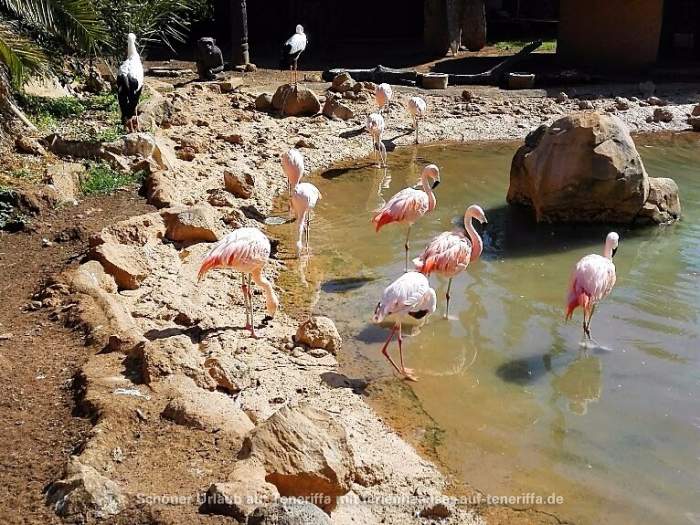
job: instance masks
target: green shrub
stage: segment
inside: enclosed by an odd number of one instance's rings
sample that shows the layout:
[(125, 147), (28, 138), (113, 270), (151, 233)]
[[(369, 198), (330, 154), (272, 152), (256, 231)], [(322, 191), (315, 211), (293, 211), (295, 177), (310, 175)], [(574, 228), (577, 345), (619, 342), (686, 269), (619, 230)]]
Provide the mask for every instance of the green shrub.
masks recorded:
[(86, 176), (84, 181), (81, 185), (81, 190), (85, 195), (110, 193), (116, 190), (144, 180), (146, 175), (146, 171), (141, 171), (134, 173), (127, 173), (116, 171), (108, 165), (103, 163), (89, 165)]

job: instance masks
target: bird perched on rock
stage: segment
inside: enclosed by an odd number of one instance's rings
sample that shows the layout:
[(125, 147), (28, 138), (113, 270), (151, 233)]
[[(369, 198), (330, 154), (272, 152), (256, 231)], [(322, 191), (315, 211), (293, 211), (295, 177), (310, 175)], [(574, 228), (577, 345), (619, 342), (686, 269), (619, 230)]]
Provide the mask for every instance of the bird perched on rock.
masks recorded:
[(137, 108), (144, 83), (144, 74), (142, 62), (136, 47), (136, 37), (133, 33), (129, 33), (127, 39), (127, 59), (120, 65), (116, 80), (117, 86), (117, 96), (120, 107), (122, 119), (122, 123), (130, 133), (139, 129), (137, 112)]
[(475, 204), (468, 207), (464, 215), (463, 222), (466, 233), (460, 230), (449, 232), (444, 232), (432, 239), (425, 249), (422, 255), (413, 260), (417, 270), (428, 276), (434, 272), (449, 278), (446, 294), (446, 308), (444, 317), (447, 318), (449, 314), (450, 290), (453, 278), (466, 269), (470, 262), (476, 261), (481, 255), (483, 248), (483, 241), (473, 225), (473, 218), (483, 224), (487, 222), (483, 209)]
[(290, 84), (292, 81), (296, 84), (298, 80), (297, 76), (298, 62), (299, 57), (305, 49), (307, 45), (307, 39), (302, 25), (297, 25), (295, 34), (290, 37), (285, 43), (282, 51), (281, 68), (284, 69), (293, 70), (293, 81), (290, 77)]
[(427, 105), (424, 99), (420, 97), (416, 96), (410, 98), (408, 104), (407, 108), (412, 117), (413, 122), (415, 131), (415, 142), (417, 145), (419, 141), (418, 134), (418, 130), (419, 120), (426, 114)]
[[(382, 208), (377, 211), (372, 220), (377, 232), (386, 224), (394, 223), (407, 224), (408, 226), (405, 244), (405, 271), (408, 271), (409, 251), (409, 238), (412, 225), (420, 218), (427, 213), (433, 211), (436, 205), (436, 200), (433, 190), (440, 182), (439, 168), (434, 163), (424, 167), (421, 174), (421, 181), (422, 189), (416, 189), (411, 187), (403, 189), (393, 196)], [(433, 180), (431, 185), (427, 179)]]
[(382, 83), (376, 86), (375, 93), (375, 101), (378, 107), (380, 114), (383, 110), (389, 103), (393, 97), (393, 91), (390, 85), (386, 83)]
[(383, 116), (378, 113), (373, 113), (367, 116), (367, 117), (365, 126), (371, 137), (373, 148), (373, 154), (378, 162), (378, 167), (386, 167), (386, 163), (387, 157), (386, 148), (383, 143), (382, 138), (385, 127), (385, 122)]
[[(427, 277), (420, 273), (414, 271), (405, 273), (388, 286), (383, 292), (381, 299), (377, 305), (373, 317), (373, 322), (378, 323), (388, 320), (394, 323), (389, 337), (382, 348), (382, 353), (389, 361), (396, 371), (408, 380), (417, 381), (417, 377), (413, 375), (413, 371), (404, 367), (402, 348), (402, 324), (410, 319), (424, 321), (426, 317), (433, 313), (436, 308), (436, 292), (430, 287)], [(397, 331), (400, 362), (400, 369), (387, 352), (388, 346)]]
[(584, 337), (595, 343), (591, 335), (590, 324), (597, 303), (609, 295), (613, 288), (616, 281), (616, 275), (615, 266), (612, 260), (617, 251), (620, 236), (615, 232), (610, 232), (606, 238), (603, 255), (591, 254), (580, 259), (572, 271), (568, 289), (566, 316), (567, 320), (571, 318), (576, 308), (580, 306), (583, 310), (583, 327)]
[(263, 274), (263, 269), (269, 258), (271, 251), (271, 245), (269, 240), (259, 229), (252, 227), (242, 227), (228, 234), (211, 249), (202, 262), (198, 274), (198, 280), (201, 281), (210, 270), (217, 268), (229, 268), (241, 272), (243, 293), (246, 310), (246, 323), (245, 328), (249, 330), (252, 337), (257, 337), (254, 326), (252, 298), (252, 285), (251, 280), (261, 287), (265, 296), (268, 316), (264, 320), (264, 322), (272, 319), (276, 312), (279, 302), (271, 283)]

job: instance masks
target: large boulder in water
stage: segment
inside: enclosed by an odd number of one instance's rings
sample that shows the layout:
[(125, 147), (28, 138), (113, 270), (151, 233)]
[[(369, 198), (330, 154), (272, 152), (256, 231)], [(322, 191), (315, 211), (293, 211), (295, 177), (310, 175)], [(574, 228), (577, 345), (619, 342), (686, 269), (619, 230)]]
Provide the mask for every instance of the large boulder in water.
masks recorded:
[(317, 114), (321, 111), (321, 107), (319, 99), (312, 91), (307, 88), (291, 84), (284, 84), (279, 87), (273, 96), (272, 103), (274, 109), (281, 111), (283, 115), (298, 116), (311, 116)]
[[(617, 116), (586, 111), (561, 118), (549, 126), (542, 126), (528, 135), (523, 146), (516, 153), (512, 162), (507, 200), (511, 203), (533, 208), (537, 222), (598, 222), (631, 223), (639, 220), (650, 195), (650, 179), (627, 128)], [(655, 202), (678, 202), (677, 189), (672, 184), (656, 185), (659, 192), (672, 192), (674, 195), (655, 195)], [(678, 218), (681, 209), (678, 204), (678, 215), (671, 213), (644, 213), (644, 220), (664, 222)]]

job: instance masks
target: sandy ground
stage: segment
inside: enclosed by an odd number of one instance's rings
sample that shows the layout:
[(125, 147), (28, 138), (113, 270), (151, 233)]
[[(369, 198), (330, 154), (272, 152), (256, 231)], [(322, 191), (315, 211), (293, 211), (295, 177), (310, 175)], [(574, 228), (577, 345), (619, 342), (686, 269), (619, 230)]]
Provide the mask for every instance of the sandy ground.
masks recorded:
[[(66, 412), (71, 403), (64, 392), (56, 412), (69, 430), (58, 456), (65, 456), (77, 434), (86, 433), (84, 445), (74, 451), (82, 462), (116, 483), (126, 500), (125, 509), (108, 523), (223, 523), (227, 518), (201, 514), (195, 499), (212, 483), (225, 481), (236, 468), (236, 455), (241, 445), (241, 435), (180, 426), (160, 416), (173, 394), (172, 376), (144, 382), (144, 358), (137, 353), (105, 348), (115, 324), (110, 308), (125, 313), (127, 321), (116, 327), (148, 345), (173, 345), (202, 357), (233, 355), (247, 371), (246, 386), (229, 400), (258, 425), (283, 406), (307, 402), (330, 413), (345, 429), (356, 467), (350, 493), (355, 502), (342, 504), (329, 515), (333, 523), (414, 523), (431, 521), (417, 515), (443, 494), (473, 495), (476, 489), (452, 483), (433, 463), (421, 456), (369, 407), (356, 383), (339, 372), (336, 357), (326, 352), (312, 355), (291, 341), (303, 312), (281, 311), (270, 324), (258, 328), (260, 340), (250, 339), (244, 330), (243, 300), (236, 275), (216, 271), (197, 285), (196, 271), (211, 242), (167, 243), (158, 234), (158, 213), (120, 223), (114, 221), (117, 232), (138, 232), (123, 242), (135, 247), (146, 259), (149, 273), (136, 290), (108, 291), (108, 303), (100, 303), (73, 292), (61, 304), (77, 303), (78, 315), (91, 343), (83, 349), (73, 348), (53, 361), (74, 363), (56, 375), (44, 397), (56, 396), (73, 368), (80, 367), (78, 406), (96, 425), (88, 432), (84, 421), (74, 424)], [(190, 83), (179, 79), (174, 90), (159, 81), (150, 81), (178, 110), (174, 125), (155, 133), (165, 151), (187, 143), (195, 150), (193, 160), (171, 159), (172, 167), (163, 174), (172, 204), (214, 204), (211, 212), (232, 224), (264, 227), (264, 218), (272, 213), (274, 201), (287, 187), (279, 166), (279, 155), (291, 147), (302, 147), (311, 183), (319, 172), (337, 164), (366, 163), (372, 147), (363, 126), (374, 100), (344, 100), (356, 115), (346, 122), (323, 117), (284, 118), (253, 110), (256, 96), (273, 90), (285, 76), (272, 72), (260, 71), (236, 78), (237, 90), (223, 94), (218, 83)], [(385, 143), (389, 152), (414, 141), (404, 103), (418, 90), (428, 103), (428, 114), (421, 124), (421, 142), (518, 139), (534, 128), (577, 109), (583, 99), (597, 110), (614, 112), (635, 131), (682, 130), (697, 97), (697, 85), (658, 85), (655, 95), (669, 103), (672, 122), (647, 122), (658, 107), (630, 97), (643, 97), (636, 86), (625, 85), (565, 90), (569, 96), (557, 98), (560, 90), (507, 92), (488, 87), (470, 88), (467, 101), (458, 87), (438, 92), (399, 87), (386, 115)], [(555, 516), (532, 511), (464, 505), (450, 507), (449, 523), (558, 523)], [(224, 169), (255, 176), (252, 198), (222, 197)], [(293, 256), (293, 247), (280, 242), (266, 272), (278, 281)], [(194, 365), (170, 362), (174, 376), (185, 374), (199, 381), (204, 373), (197, 358)], [(20, 349), (0, 341), (1, 358), (21, 367)], [(302, 84), (322, 96), (330, 84), (319, 82), (317, 74), (308, 73)], [(25, 523), (45, 523), (50, 519), (45, 509), (28, 514)], [(36, 474), (43, 483), (56, 478), (56, 457), (50, 467)], [(175, 505), (153, 502), (153, 496), (178, 495), (185, 497)], [(382, 497), (401, 498), (399, 505), (375, 505), (370, 502)], [(52, 361), (44, 351), (32, 350), (33, 362)], [(254, 295), (257, 320), (263, 316), (262, 295)], [(10, 505), (4, 509), (8, 522), (19, 521)], [(232, 144), (221, 138), (239, 133), (240, 144)], [(32, 501), (38, 502), (39, 481), (30, 489)], [(624, 93), (628, 97), (627, 108), (613, 98)], [(16, 484), (27, 471), (26, 465), (13, 479)], [(19, 426), (20, 416), (11, 416), (8, 424)], [(35, 400), (48, 413), (52, 408), (43, 400)], [(16, 297), (26, 297), (32, 290), (21, 289)], [(201, 390), (203, 380), (186, 387)], [(63, 279), (71, 283), (70, 271)], [(136, 205), (131, 215), (141, 212)]]

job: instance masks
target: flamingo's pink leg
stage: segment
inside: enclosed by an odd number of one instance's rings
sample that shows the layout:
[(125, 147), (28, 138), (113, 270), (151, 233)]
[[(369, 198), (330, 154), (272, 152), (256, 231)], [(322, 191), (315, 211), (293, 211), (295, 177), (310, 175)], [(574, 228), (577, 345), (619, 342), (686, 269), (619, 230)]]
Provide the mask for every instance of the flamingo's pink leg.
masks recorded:
[(397, 327), (395, 324), (390, 334), (382, 349), (382, 353), (388, 360), (394, 368), (398, 373), (403, 375), (402, 371), (396, 364), (388, 353), (387, 349), (389, 344), (396, 333)]
[(406, 237), (405, 244), (405, 272), (408, 272), (409, 252), (410, 245), (409, 240), (411, 228), (411, 225), (409, 224)]
[(398, 339), (399, 353), (401, 368), (401, 374), (407, 379), (411, 381), (417, 381), (417, 378), (413, 374), (413, 370), (404, 366), (402, 350), (402, 333), (401, 324), (399, 324), (398, 333)]
[(447, 319), (449, 315), (449, 310), (450, 298), (451, 298), (450, 294), (450, 290), (452, 282), (452, 278), (449, 278), (448, 283), (448, 285), (446, 293), (446, 302), (445, 319)]

